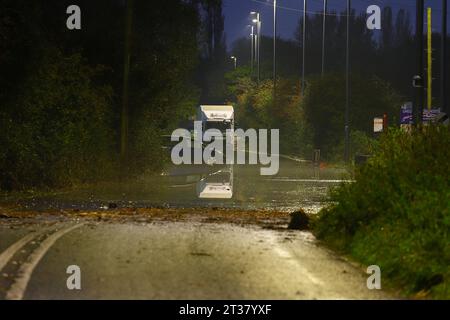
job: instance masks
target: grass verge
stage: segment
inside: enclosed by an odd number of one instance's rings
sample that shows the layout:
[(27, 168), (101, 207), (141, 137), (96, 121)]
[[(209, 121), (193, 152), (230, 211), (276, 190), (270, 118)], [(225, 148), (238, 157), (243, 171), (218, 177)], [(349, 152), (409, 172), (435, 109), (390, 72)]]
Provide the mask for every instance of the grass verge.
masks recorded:
[(379, 265), (382, 271), (383, 278), (400, 287), (408, 296), (450, 300), (450, 128), (433, 126), (416, 129), (411, 134), (393, 129), (382, 137), (374, 157), (365, 165), (357, 170), (355, 184), (343, 184), (332, 192), (331, 199), (333, 204), (322, 210), (312, 225), (317, 237), (333, 248), (366, 265)]

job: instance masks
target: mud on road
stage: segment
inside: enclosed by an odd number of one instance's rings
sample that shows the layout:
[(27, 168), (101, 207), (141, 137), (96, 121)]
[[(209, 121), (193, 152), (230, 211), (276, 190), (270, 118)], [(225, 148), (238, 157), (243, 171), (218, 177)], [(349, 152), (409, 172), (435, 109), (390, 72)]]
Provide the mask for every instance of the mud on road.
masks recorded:
[(282, 230), (287, 228), (291, 219), (291, 214), (286, 212), (255, 210), (245, 210), (214, 208), (127, 208), (85, 211), (77, 209), (71, 210), (57, 210), (35, 211), (24, 210), (16, 207), (11, 206), (9, 207), (0, 207), (0, 224), (7, 222), (9, 225), (17, 223), (22, 224), (38, 220), (39, 221), (69, 221), (67, 220), (83, 221), (125, 223), (178, 222), (222, 223), (241, 225), (253, 225), (265, 228)]
[[(297, 299), (390, 299), (394, 296), (390, 292), (369, 290), (366, 285), (367, 276), (364, 269), (347, 261), (319, 244), (309, 231), (289, 230), (290, 214), (276, 211), (249, 211), (213, 208), (184, 209), (156, 208), (123, 208), (89, 211), (72, 210), (62, 211), (24, 211), (14, 207), (0, 208), (0, 299), (222, 299), (226, 300)], [(67, 290), (67, 266), (78, 265), (82, 273), (82, 290)]]

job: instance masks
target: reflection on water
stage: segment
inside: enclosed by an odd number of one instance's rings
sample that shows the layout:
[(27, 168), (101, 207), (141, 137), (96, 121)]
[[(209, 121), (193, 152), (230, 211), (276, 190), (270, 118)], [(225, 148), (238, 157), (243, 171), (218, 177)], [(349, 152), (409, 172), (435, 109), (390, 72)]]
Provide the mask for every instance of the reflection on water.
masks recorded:
[(200, 180), (197, 184), (197, 194), (198, 198), (203, 199), (232, 199), (233, 195), (233, 166), (231, 165), (217, 171)]
[(320, 180), (320, 171), (321, 171), (320, 167), (315, 165), (314, 168), (314, 179), (319, 180)]
[(287, 211), (295, 210), (301, 208), (314, 212), (324, 205), (327, 199), (327, 194), (331, 187), (336, 186), (344, 179), (348, 178), (345, 170), (333, 168), (318, 168), (309, 163), (298, 162), (282, 158), (278, 175), (270, 177), (260, 175), (260, 167), (248, 165), (222, 166), (181, 166), (168, 168), (165, 174), (157, 176), (145, 176), (132, 183), (122, 184), (100, 184), (91, 188), (63, 194), (26, 201), (26, 205), (37, 209), (42, 208), (100, 208), (111, 203), (121, 206), (134, 206), (138, 207), (159, 206), (184, 207), (225, 207), (248, 209), (273, 209)]

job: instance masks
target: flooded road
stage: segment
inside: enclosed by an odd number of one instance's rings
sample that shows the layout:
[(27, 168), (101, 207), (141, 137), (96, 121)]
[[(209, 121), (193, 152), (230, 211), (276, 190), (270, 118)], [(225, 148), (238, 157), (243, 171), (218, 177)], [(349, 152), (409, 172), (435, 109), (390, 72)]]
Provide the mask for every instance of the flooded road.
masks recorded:
[(160, 176), (143, 176), (131, 183), (113, 184), (99, 184), (92, 187), (71, 192), (39, 197), (20, 202), (27, 208), (40, 210), (51, 209), (95, 209), (104, 208), (111, 204), (121, 207), (220, 207), (225, 208), (277, 210), (290, 212), (302, 208), (308, 212), (315, 213), (326, 203), (328, 191), (342, 182), (349, 179), (349, 174), (346, 170), (337, 168), (320, 168), (308, 162), (281, 158), (280, 171), (276, 176), (260, 176), (260, 166), (243, 165), (225, 166), (175, 166), (167, 168)]
[[(160, 176), (144, 177), (130, 184), (98, 185), (92, 188), (21, 201), (22, 208), (29, 214), (5, 212), (0, 217), (0, 299), (16, 300), (25, 299), (301, 299), (388, 299), (393, 295), (384, 291), (374, 291), (367, 288), (365, 270), (347, 262), (318, 243), (312, 233), (288, 230), (289, 212), (302, 208), (314, 214), (326, 203), (327, 192), (348, 177), (344, 169), (318, 168), (309, 163), (284, 159), (278, 175), (271, 177), (260, 176), (258, 166), (224, 166), (172, 167)], [(79, 270), (81, 288), (73, 290), (67, 285), (70, 274), (68, 267)]]

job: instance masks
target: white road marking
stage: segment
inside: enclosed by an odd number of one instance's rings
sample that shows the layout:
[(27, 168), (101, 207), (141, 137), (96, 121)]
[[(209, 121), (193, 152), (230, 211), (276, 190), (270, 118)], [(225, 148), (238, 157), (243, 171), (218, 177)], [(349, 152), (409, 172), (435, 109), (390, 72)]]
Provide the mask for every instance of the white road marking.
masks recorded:
[(300, 274), (310, 282), (317, 286), (324, 288), (325, 284), (308, 270), (305, 265), (298, 261), (297, 257), (293, 256), (289, 250), (278, 243), (276, 235), (270, 235), (269, 241), (272, 245), (272, 249), (278, 256), (295, 265)]
[(353, 183), (357, 181), (353, 180), (330, 180), (310, 179), (283, 179), (276, 178), (272, 179), (266, 179), (266, 181), (279, 182), (306, 182), (325, 183)]
[(274, 250), (281, 258), (288, 259), (287, 261), (294, 263), (300, 271), (300, 274), (304, 276), (311, 282), (316, 285), (320, 286), (324, 286), (324, 283), (313, 275), (313, 274), (306, 269), (304, 265), (303, 265), (295, 258), (285, 249), (276, 244), (275, 243)]
[(66, 234), (82, 226), (84, 224), (82, 223), (58, 231), (51, 235), (41, 243), (39, 247), (35, 249), (29, 257), (28, 261), (23, 264), (19, 270), (18, 275), (15, 280), (13, 284), (6, 294), (6, 300), (22, 300), (24, 296), (28, 283), (35, 268), (53, 244), (60, 238)]
[(42, 231), (40, 232), (33, 232), (27, 235), (16, 242), (9, 247), (1, 254), (0, 255), (0, 271), (4, 268), (12, 257), (23, 247), (34, 238), (37, 237), (45, 232), (46, 231)]

